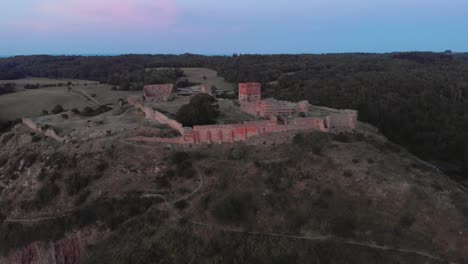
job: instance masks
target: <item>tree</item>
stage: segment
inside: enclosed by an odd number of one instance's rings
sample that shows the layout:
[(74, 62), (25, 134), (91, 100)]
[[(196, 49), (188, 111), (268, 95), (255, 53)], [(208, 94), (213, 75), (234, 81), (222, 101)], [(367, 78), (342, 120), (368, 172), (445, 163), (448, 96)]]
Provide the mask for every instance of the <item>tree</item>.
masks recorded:
[(205, 125), (210, 124), (214, 124), (216, 119), (219, 114), (219, 107), (215, 98), (207, 94), (198, 94), (191, 98), (190, 103), (182, 106), (176, 114), (176, 120), (183, 124), (184, 126)]

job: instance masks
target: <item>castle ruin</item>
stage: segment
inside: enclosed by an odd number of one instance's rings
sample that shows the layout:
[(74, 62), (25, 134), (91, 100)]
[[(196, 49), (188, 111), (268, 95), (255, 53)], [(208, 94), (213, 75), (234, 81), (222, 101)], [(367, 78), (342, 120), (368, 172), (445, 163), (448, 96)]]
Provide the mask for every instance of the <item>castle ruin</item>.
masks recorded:
[[(145, 113), (147, 118), (168, 126), (180, 132), (181, 136), (175, 138), (135, 137), (129, 140), (182, 144), (225, 143), (242, 141), (261, 142), (265, 143), (265, 138), (275, 138), (277, 142), (285, 142), (300, 131), (305, 130), (315, 130), (332, 133), (348, 132), (356, 129), (358, 113), (353, 110), (340, 110), (310, 105), (308, 101), (301, 101), (297, 103), (277, 100), (273, 98), (261, 99), (261, 83), (239, 83), (239, 109), (257, 119), (253, 121), (245, 121), (240, 124), (221, 124), (186, 127), (147, 104), (156, 102), (167, 101), (170, 95), (174, 94), (173, 86), (169, 85), (151, 86), (145, 86), (145, 96), (141, 97), (128, 97), (128, 103)], [(151, 90), (150, 97), (146, 94)]]

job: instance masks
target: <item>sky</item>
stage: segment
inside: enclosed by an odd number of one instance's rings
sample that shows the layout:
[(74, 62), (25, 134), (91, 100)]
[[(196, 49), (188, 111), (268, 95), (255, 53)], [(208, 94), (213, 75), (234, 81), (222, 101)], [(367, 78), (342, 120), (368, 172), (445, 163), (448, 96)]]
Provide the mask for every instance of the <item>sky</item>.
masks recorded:
[(308, 53), (423, 51), (443, 51), (448, 49), (461, 52), (468, 52), (468, 0), (13, 0), (1, 0), (0, 5), (0, 55), (59, 54), (124, 54), (133, 53), (172, 54), (191, 53), (213, 55), (247, 54)]

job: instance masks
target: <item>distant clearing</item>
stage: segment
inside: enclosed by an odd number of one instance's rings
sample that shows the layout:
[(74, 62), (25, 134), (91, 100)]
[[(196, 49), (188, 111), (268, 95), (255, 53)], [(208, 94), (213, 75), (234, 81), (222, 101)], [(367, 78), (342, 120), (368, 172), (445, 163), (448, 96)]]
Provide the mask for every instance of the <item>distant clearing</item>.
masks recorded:
[[(120, 98), (125, 99), (127, 96), (141, 93), (141, 91), (111, 91), (112, 86), (99, 83), (92, 81), (64, 79), (26, 78), (24, 79), (9, 81), (0, 81), (0, 83), (16, 83), (18, 92), (13, 93), (0, 96), (0, 120), (11, 120), (26, 116), (33, 117), (41, 115), (42, 109), (50, 111), (55, 105), (59, 104), (69, 110), (74, 108), (81, 109), (87, 106), (95, 106), (94, 100), (101, 104), (108, 104), (116, 102)], [(44, 85), (63, 84), (63, 86), (42, 88), (26, 90), (22, 87), (27, 84), (35, 84)], [(66, 83), (70, 81), (72, 84), (70, 92)], [(88, 100), (89, 96), (91, 100)]]
[[(185, 72), (186, 77), (182, 77), (180, 80), (186, 79), (191, 82), (204, 84), (209, 86), (214, 85), (219, 91), (234, 92), (235, 90), (235, 85), (226, 81), (223, 77), (218, 76), (217, 72), (213, 70), (205, 68), (179, 68)], [(160, 69), (166, 69), (164, 68), (157, 68)]]

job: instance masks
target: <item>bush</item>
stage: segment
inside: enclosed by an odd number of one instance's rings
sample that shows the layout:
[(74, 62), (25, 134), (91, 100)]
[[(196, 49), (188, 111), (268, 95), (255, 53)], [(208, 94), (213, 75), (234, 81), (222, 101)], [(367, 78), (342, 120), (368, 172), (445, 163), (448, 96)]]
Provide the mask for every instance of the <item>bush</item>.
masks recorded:
[(228, 158), (234, 160), (240, 160), (245, 159), (246, 156), (248, 152), (246, 147), (243, 145), (241, 145), (232, 149), (231, 150), (229, 154)]
[(354, 237), (355, 225), (353, 219), (345, 217), (336, 217), (330, 221), (330, 227), (329, 231), (333, 234), (344, 238), (350, 238)]
[(57, 105), (50, 111), (54, 114), (58, 114), (63, 112), (64, 110), (64, 108), (60, 105), (59, 104)]
[(403, 214), (405, 215), (401, 216), (399, 223), (401, 224), (399, 225), (405, 229), (410, 228), (416, 220), (415, 217), (409, 214)]
[(251, 205), (253, 204), (253, 200), (251, 195), (246, 193), (238, 193), (234, 194), (231, 194), (225, 197), (216, 203), (211, 211), (214, 216), (219, 220), (224, 222), (237, 223), (244, 223), (248, 221), (255, 213), (255, 208)]
[(177, 164), (181, 163), (181, 162), (189, 159), (190, 157), (188, 153), (180, 151), (175, 152), (171, 153), (170, 158), (170, 162), (173, 164)]
[(174, 205), (177, 209), (181, 210), (185, 209), (188, 205), (188, 203), (184, 200), (180, 201), (179, 201), (174, 204)]
[(155, 181), (157, 188), (163, 189), (168, 188), (172, 187), (171, 186), (171, 185), (168, 179), (166, 179), (168, 178), (164, 176), (162, 177), (157, 177), (155, 180)]
[(96, 166), (96, 171), (101, 172), (105, 171), (108, 167), (109, 166), (107, 162), (102, 160), (101, 161), (100, 160)]
[(46, 110), (44, 109), (40, 112), (42, 112), (42, 115), (47, 115), (50, 113)]
[(87, 190), (83, 192), (75, 199), (74, 204), (76, 206), (78, 206), (82, 204), (86, 201), (89, 196), (91, 192), (88, 190)]
[(351, 170), (346, 170), (343, 172), (343, 176), (349, 178), (350, 176), (351, 178), (353, 174)]
[(68, 195), (72, 196), (78, 193), (84, 188), (88, 186), (89, 182), (89, 178), (81, 176), (77, 173), (73, 173), (65, 182)]
[(36, 198), (36, 202), (41, 206), (45, 205), (49, 203), (60, 193), (60, 189), (55, 182), (51, 181), (44, 183), (43, 184), (37, 193)]
[(336, 141), (340, 142), (347, 143), (352, 141), (352, 138), (350, 134), (348, 133), (341, 133), (337, 134), (332, 138)]
[(62, 113), (61, 116), (62, 118), (67, 119), (70, 117), (66, 114)]

